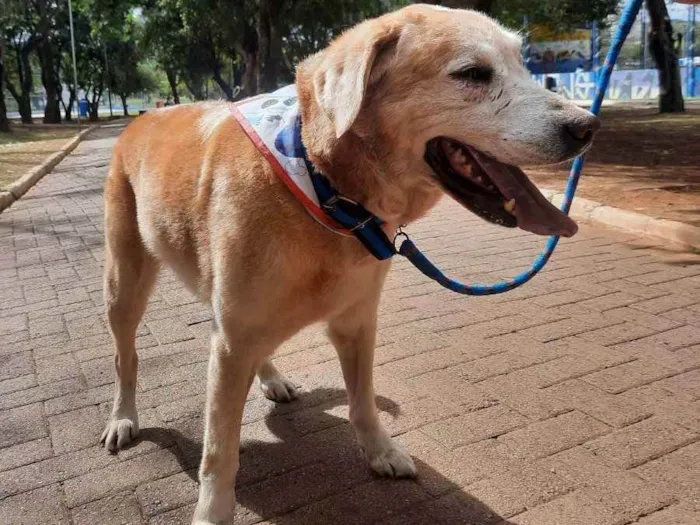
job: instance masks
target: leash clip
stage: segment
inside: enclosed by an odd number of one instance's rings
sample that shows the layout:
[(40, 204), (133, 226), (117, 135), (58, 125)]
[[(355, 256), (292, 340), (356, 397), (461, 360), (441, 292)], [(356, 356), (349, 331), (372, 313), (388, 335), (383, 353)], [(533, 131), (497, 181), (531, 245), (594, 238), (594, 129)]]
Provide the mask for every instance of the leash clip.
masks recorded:
[(405, 241), (410, 241), (408, 234), (403, 231), (403, 228), (407, 225), (400, 225), (398, 228), (393, 240), (394, 250), (395, 248), (396, 253), (399, 253), (399, 250), (400, 246), (397, 246), (398, 239), (402, 237)]

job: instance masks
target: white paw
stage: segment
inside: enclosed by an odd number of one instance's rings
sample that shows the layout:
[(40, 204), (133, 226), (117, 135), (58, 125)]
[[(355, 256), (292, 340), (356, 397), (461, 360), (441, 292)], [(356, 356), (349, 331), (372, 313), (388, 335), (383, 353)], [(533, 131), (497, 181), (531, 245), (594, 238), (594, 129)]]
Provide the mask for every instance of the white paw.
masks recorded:
[(125, 448), (133, 440), (138, 436), (139, 430), (138, 418), (135, 414), (131, 417), (120, 417), (113, 415), (110, 419), (101, 437), (100, 442), (110, 453), (115, 453), (119, 450)]
[(275, 377), (263, 379), (260, 380), (260, 387), (266, 398), (279, 403), (288, 402), (297, 398), (297, 387), (290, 381), (283, 376), (279, 375)]
[(389, 436), (382, 435), (370, 440), (362, 440), (366, 442), (361, 444), (363, 451), (373, 470), (379, 475), (394, 478), (414, 477), (416, 474), (416, 468), (412, 459), (403, 448), (392, 440)]
[(220, 525), (232, 522), (235, 508), (235, 493), (232, 487), (227, 488), (222, 484), (217, 484), (214, 480), (206, 481), (200, 483), (199, 495), (192, 522), (193, 525)]

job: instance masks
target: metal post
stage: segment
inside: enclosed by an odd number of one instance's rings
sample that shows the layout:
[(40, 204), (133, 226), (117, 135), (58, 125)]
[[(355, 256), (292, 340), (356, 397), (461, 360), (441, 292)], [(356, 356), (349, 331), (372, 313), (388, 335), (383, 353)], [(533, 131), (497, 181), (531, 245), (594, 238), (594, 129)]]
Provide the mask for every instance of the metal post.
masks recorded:
[(591, 68), (593, 72), (594, 79), (597, 81), (598, 74), (600, 67), (600, 63), (601, 41), (600, 32), (597, 23), (593, 22), (591, 25)]
[(646, 10), (642, 8), (641, 13), (641, 47), (642, 65), (642, 69), (647, 69), (647, 55), (648, 51), (647, 42), (647, 29)]
[(106, 42), (103, 42), (103, 49), (105, 64), (105, 74), (107, 81), (107, 89), (109, 105), (110, 114), (110, 118), (114, 117), (113, 116), (111, 89), (109, 85), (109, 70), (108, 66), (107, 53)]
[(81, 127), (80, 110), (80, 100), (78, 94), (77, 71), (76, 55), (75, 46), (74, 30), (72, 10), (72, 4), (71, 0), (68, 0), (69, 14), (69, 20), (71, 39), (72, 56), (73, 68), (74, 86), (75, 92), (77, 111), (77, 116), (78, 126)]
[(695, 27), (695, 5), (688, 5), (688, 23), (686, 35), (686, 50), (687, 84), (686, 97), (694, 97), (695, 93), (694, 55)]
[(523, 35), (522, 60), (526, 67), (528, 66), (530, 59), (530, 45), (529, 24), (529, 20), (526, 14), (523, 18)]

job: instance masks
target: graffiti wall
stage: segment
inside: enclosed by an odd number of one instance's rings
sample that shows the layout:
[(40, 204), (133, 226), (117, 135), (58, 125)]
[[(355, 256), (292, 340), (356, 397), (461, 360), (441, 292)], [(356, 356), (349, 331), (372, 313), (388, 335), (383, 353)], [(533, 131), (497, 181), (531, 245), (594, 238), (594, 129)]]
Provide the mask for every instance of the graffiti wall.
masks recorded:
[[(618, 70), (613, 72), (606, 97), (609, 100), (640, 100), (657, 98), (659, 93), (658, 80), (658, 72), (654, 69), (646, 69), (644, 70)], [(558, 92), (567, 98), (574, 100), (592, 100), (595, 90), (596, 76), (594, 72), (578, 72), (574, 73), (560, 73), (533, 75), (538, 84), (544, 86), (546, 77), (554, 79)], [(683, 67), (681, 71), (684, 96), (700, 96), (700, 68), (694, 68), (695, 84), (694, 94), (687, 94), (687, 79), (688, 69)]]
[(539, 74), (557, 72), (573, 72), (579, 69), (590, 69), (590, 30), (581, 29), (568, 33), (555, 33), (545, 26), (531, 25), (530, 28), (527, 67), (534, 74)]

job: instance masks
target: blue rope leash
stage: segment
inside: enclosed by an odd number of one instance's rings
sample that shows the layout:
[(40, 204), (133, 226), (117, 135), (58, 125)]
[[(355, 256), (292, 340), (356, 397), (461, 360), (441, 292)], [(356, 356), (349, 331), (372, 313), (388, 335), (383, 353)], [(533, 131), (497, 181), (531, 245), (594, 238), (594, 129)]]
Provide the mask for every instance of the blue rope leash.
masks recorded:
[[(424, 274), (451, 291), (467, 295), (491, 295), (505, 292), (521, 286), (533, 278), (546, 264), (555, 250), (559, 240), (559, 236), (553, 236), (548, 239), (544, 250), (536, 259), (530, 268), (514, 278), (510, 280), (488, 285), (469, 285), (458, 282), (447, 277), (422, 254), (411, 240), (402, 232), (397, 237), (404, 235), (405, 239), (397, 252), (406, 257)], [(595, 96), (590, 110), (594, 115), (599, 115), (605, 93), (607, 89), (614, 65), (642, 5), (643, 0), (629, 0), (624, 8), (609, 51), (599, 74)], [(573, 200), (584, 162), (583, 155), (575, 159), (569, 176), (561, 209), (564, 213), (568, 214)]]

